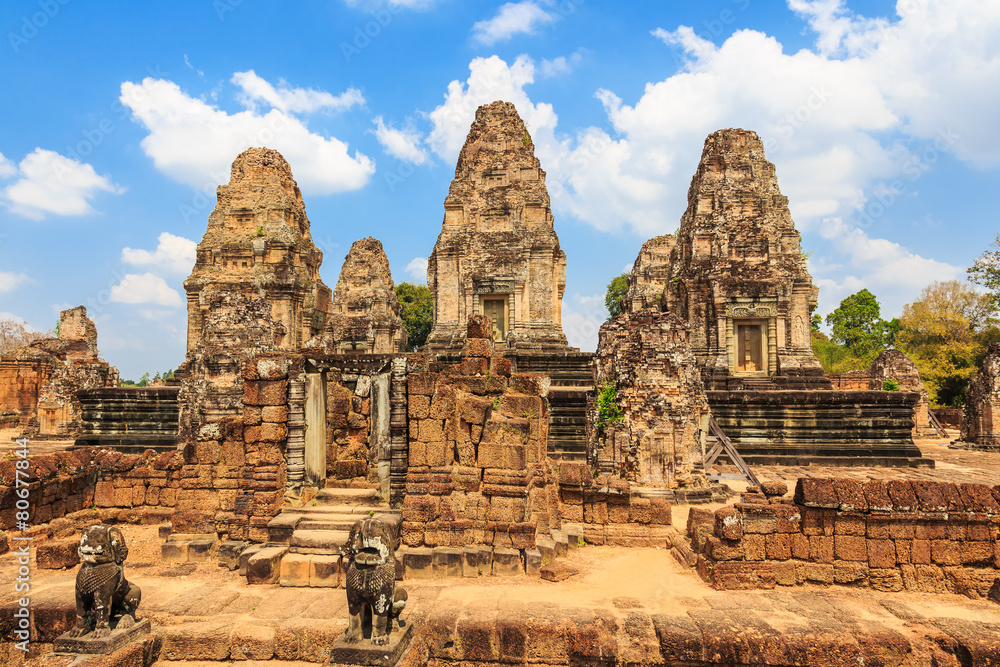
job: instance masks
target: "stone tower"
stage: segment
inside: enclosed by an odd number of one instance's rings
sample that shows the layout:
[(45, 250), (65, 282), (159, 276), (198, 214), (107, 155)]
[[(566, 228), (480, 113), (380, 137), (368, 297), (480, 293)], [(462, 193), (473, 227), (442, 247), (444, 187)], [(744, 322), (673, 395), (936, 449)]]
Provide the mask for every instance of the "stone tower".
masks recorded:
[(623, 311), (633, 313), (645, 308), (658, 308), (665, 285), (669, 278), (671, 253), (676, 243), (676, 237), (672, 235), (663, 235), (652, 238), (644, 243), (635, 261), (628, 279), (629, 288), (625, 300)]
[(230, 182), (217, 188), (218, 201), (208, 220), (208, 227), (198, 247), (195, 268), (184, 284), (187, 295), (188, 315), (187, 347), (189, 355), (202, 343), (212, 305), (221, 305), (218, 297), (240, 295), (249, 299), (262, 298), (269, 302), (275, 331), (273, 341), (245, 341), (248, 346), (295, 350), (323, 329), (330, 306), (331, 291), (318, 276), (323, 254), (313, 243), (303, 200), (288, 164), (278, 151), (255, 146), (241, 153), (232, 164)]
[(785, 196), (779, 190), (774, 165), (766, 159), (762, 143), (755, 132), (728, 128), (707, 136), (702, 156), (688, 192), (688, 208), (682, 217), (679, 234), (670, 256), (671, 269), (664, 289), (663, 306), (690, 322), (692, 347), (707, 380), (729, 376), (798, 378), (792, 385), (829, 387), (811, 347), (811, 317), (819, 290), (813, 286)]
[(331, 352), (401, 353), (406, 351), (407, 331), (400, 317), (400, 304), (397, 298), (388, 259), (379, 240), (369, 237), (354, 242), (346, 257), (333, 293), (329, 320), (323, 335), (309, 342), (307, 347), (319, 347)]
[(426, 347), (431, 353), (462, 349), (469, 314), (482, 314), (493, 318), (495, 339), (501, 344), (520, 351), (567, 350), (567, 340), (561, 328), (561, 303), (565, 287), (566, 259), (555, 232), (544, 172), (534, 154), (532, 139), (513, 104), (497, 101), (479, 108), (459, 157), (455, 175), (444, 203), (443, 227), (428, 262), (428, 285), (434, 297), (434, 322)]

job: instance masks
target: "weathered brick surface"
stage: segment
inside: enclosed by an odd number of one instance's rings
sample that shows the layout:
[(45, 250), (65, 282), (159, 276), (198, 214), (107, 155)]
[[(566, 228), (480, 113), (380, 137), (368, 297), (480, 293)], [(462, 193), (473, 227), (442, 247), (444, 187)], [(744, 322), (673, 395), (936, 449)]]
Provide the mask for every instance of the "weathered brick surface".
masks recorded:
[(709, 529), (703, 510), (691, 509), (687, 531), (696, 552), (702, 554), (698, 572), (716, 588), (763, 588), (801, 584), (805, 582), (865, 586), (881, 591), (955, 592), (973, 597), (985, 596), (993, 580), (1000, 576), (1000, 507), (994, 504), (994, 489), (981, 485), (897, 480), (860, 483), (838, 479), (801, 478), (796, 485), (795, 503), (761, 505), (740, 503), (715, 510)]

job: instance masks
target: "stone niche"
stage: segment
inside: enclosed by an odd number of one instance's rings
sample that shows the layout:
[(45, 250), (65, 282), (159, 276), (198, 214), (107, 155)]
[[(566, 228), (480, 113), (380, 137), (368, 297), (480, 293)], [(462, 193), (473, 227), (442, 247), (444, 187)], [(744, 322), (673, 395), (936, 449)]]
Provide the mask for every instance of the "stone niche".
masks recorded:
[[(609, 320), (600, 329), (598, 346), (593, 363), (598, 386), (609, 384), (616, 390), (616, 403), (621, 410), (623, 420), (594, 428), (597, 464), (599, 469), (644, 486), (705, 488), (707, 483), (702, 464), (704, 457), (704, 439), (708, 430), (709, 406), (696, 362), (691, 350), (687, 325), (674, 314), (646, 309)], [(596, 421), (596, 409), (591, 416), (591, 422)]]
[(989, 348), (980, 370), (971, 378), (965, 397), (962, 426), (959, 441), (969, 448), (1000, 451), (1000, 380), (1000, 343), (994, 343)]
[(445, 212), (442, 230), (428, 261), (428, 285), (434, 297), (434, 318), (426, 349), (433, 353), (462, 351), (466, 320), (471, 314), (487, 315), (493, 320), (494, 338), (500, 346), (519, 350), (562, 351), (569, 349), (561, 325), (561, 303), (565, 287), (566, 259), (554, 229), (544, 172), (534, 154), (534, 146), (526, 127), (512, 104), (499, 101), (480, 107), (458, 159), (455, 175), (444, 203)]
[(80, 390), (116, 387), (119, 382), (118, 370), (99, 358), (96, 327), (83, 305), (60, 312), (59, 337), (42, 339), (0, 357), (0, 415), (16, 415), (18, 428), (41, 435), (73, 436), (80, 432), (83, 411), (76, 393)]
[(666, 278), (662, 306), (690, 323), (692, 347), (711, 389), (714, 380), (728, 377), (793, 378), (805, 386), (788, 388), (830, 388), (811, 349), (810, 320), (819, 293), (812, 283), (788, 207), (788, 201), (779, 190), (774, 165), (767, 160), (758, 134), (738, 128), (716, 131), (706, 139), (702, 156), (688, 193), (688, 208), (682, 217), (679, 234), (669, 256), (669, 272), (652, 266), (663, 258), (650, 257), (643, 271)]
[(400, 317), (400, 304), (394, 291), (395, 287), (391, 274), (389, 263), (380, 241), (371, 237), (355, 241), (346, 257), (336, 286), (333, 292), (329, 319), (323, 334), (309, 341), (306, 347), (323, 349), (331, 353), (350, 353), (357, 352), (378, 354), (406, 352), (407, 331)]

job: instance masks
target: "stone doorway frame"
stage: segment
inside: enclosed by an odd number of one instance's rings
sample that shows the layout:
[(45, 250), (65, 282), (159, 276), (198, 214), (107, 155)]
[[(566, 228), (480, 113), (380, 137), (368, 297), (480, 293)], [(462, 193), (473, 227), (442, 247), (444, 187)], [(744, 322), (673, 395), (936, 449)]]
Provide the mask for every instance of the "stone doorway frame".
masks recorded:
[(481, 315), (487, 315), (486, 310), (486, 302), (491, 301), (498, 301), (503, 303), (502, 311), (505, 315), (505, 320), (502, 332), (496, 325), (494, 321), (494, 339), (498, 342), (504, 342), (511, 331), (511, 318), (513, 310), (511, 306), (512, 299), (509, 294), (492, 293), (478, 295), (476, 312)]
[[(750, 377), (764, 377), (775, 375), (778, 370), (777, 345), (777, 301), (775, 297), (763, 303), (743, 296), (726, 305), (726, 341), (725, 341), (729, 371), (733, 376)], [(766, 360), (766, 369), (757, 371), (740, 371), (737, 356), (738, 345), (737, 334), (739, 325), (761, 325), (763, 354), (762, 359)]]
[[(734, 374), (742, 376), (766, 376), (770, 374), (771, 366), (768, 351), (768, 321), (760, 319), (733, 319), (732, 349), (730, 351), (731, 369)], [(758, 355), (763, 367), (753, 370), (740, 370), (741, 362), (744, 355), (740, 355), (741, 343), (740, 332), (743, 327), (752, 327), (758, 330), (760, 337)]]

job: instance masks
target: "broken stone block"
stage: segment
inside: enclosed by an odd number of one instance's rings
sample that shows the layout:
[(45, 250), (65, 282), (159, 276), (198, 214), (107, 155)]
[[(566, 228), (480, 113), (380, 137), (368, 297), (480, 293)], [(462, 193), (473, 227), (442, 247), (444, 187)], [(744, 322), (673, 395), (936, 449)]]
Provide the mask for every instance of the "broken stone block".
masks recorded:
[(36, 564), (41, 569), (61, 569), (77, 566), (80, 562), (78, 553), (79, 543), (78, 539), (70, 540), (46, 541), (38, 545), (35, 550)]

